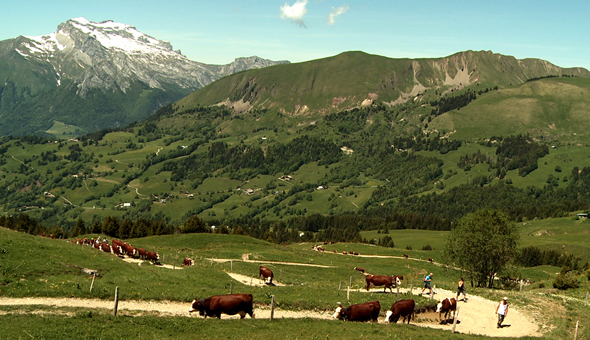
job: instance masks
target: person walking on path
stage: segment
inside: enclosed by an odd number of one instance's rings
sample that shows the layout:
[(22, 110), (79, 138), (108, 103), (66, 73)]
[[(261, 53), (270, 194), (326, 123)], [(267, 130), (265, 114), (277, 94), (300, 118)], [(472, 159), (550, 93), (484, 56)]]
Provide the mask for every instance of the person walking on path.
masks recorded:
[(459, 299), (459, 295), (462, 293), (464, 297), (463, 300), (464, 301), (466, 302), (467, 300), (465, 288), (465, 282), (463, 278), (461, 277), (460, 281), (458, 283), (457, 294), (456, 298), (457, 302)]
[(424, 287), (422, 290), (421, 294), (423, 294), (425, 289), (429, 289), (429, 293), (430, 295), (434, 294), (431, 285), (433, 274), (434, 273), (429, 273), (424, 279)]
[(498, 315), (498, 319), (497, 328), (503, 328), (502, 323), (507, 315), (508, 311), (508, 298), (504, 297), (502, 301), (499, 304), (496, 310), (496, 312)]

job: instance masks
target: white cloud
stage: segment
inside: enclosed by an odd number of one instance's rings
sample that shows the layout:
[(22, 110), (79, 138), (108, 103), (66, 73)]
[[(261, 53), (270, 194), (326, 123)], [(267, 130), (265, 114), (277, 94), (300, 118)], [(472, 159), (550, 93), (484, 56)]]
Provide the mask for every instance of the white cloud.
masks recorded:
[(327, 23), (328, 25), (332, 25), (335, 23), (335, 19), (341, 15), (349, 10), (349, 6), (347, 5), (342, 6), (337, 8), (331, 7), (333, 8), (332, 12), (328, 15), (327, 19)]
[(307, 13), (306, 5), (308, 4), (308, 0), (298, 0), (291, 6), (287, 3), (283, 6), (281, 6), (281, 19), (288, 19), (301, 26), (302, 27), (306, 27), (305, 23), (303, 22), (303, 18)]

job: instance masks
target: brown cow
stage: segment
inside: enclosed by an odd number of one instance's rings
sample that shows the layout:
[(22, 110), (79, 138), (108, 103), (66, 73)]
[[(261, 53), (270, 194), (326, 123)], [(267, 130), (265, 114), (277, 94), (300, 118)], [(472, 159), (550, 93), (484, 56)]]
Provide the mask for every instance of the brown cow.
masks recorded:
[(341, 306), (338, 307), (332, 317), (340, 320), (357, 321), (371, 321), (376, 322), (378, 318), (380, 311), (380, 305), (379, 301), (374, 301), (361, 304), (357, 304), (344, 308)]
[(368, 291), (372, 283), (375, 287), (380, 286), (384, 286), (384, 291), (385, 293), (388, 287), (392, 293), (392, 286), (395, 287), (401, 283), (401, 279), (403, 279), (403, 276), (398, 276), (376, 275), (370, 275), (370, 274), (366, 276), (366, 284), (367, 282), (366, 290)]
[(133, 258), (135, 258), (137, 254), (137, 252), (136, 248), (130, 245), (131, 244), (124, 243), (122, 247), (123, 247), (123, 249), (127, 255)]
[(113, 245), (112, 249), (114, 254), (117, 256), (123, 257), (123, 252), (121, 246), (117, 245)]
[(155, 253), (157, 252), (149, 251), (146, 255), (146, 259), (150, 261), (155, 264), (159, 264), (159, 254)]
[(118, 245), (122, 247), (125, 242), (122, 241), (117, 239), (113, 239), (111, 242), (111, 245)]
[[(440, 320), (442, 324), (447, 322), (447, 317), (452, 311), (453, 315), (453, 319), (454, 318), (456, 310), (456, 302), (455, 298), (447, 298), (438, 303), (436, 312), (440, 313), (439, 314), (439, 322)], [(444, 322), (442, 321), (441, 316), (442, 312), (445, 312), (445, 318)]]
[(239, 314), (242, 320), (247, 313), (252, 318), (254, 318), (253, 307), (253, 298), (252, 294), (231, 294), (229, 295), (220, 295), (214, 296), (204, 299), (194, 299), (189, 312), (199, 311), (199, 315), (207, 317), (216, 317), (220, 319), (222, 313), (229, 315)]
[(101, 243), (101, 251), (102, 249), (105, 253), (106, 252), (110, 253), (111, 251), (111, 247), (106, 243)]
[(139, 248), (137, 249), (139, 257), (142, 259), (146, 259), (147, 253), (147, 251), (143, 248)]
[(183, 262), (183, 266), (192, 266), (194, 264), (194, 260), (193, 260), (190, 258), (184, 258)]
[[(272, 281), (274, 277), (273, 273), (269, 268), (262, 266), (260, 266), (259, 269), (259, 279), (262, 277), (267, 285), (272, 285)], [(270, 279), (267, 283), (267, 279), (270, 278)]]
[(409, 257), (409, 255), (407, 254), (403, 254), (403, 257), (406, 259), (410, 258)]
[(431, 263), (433, 263), (434, 262), (433, 258), (430, 258), (427, 260)]
[(407, 316), (408, 321), (407, 323), (409, 324), (413, 313), (415, 308), (415, 301), (412, 299), (404, 299), (406, 300), (401, 300), (397, 302), (392, 305), (391, 309), (386, 312), (385, 323), (389, 323), (391, 322), (395, 323), (399, 320), (400, 316), (403, 318), (402, 321), (403, 324)]

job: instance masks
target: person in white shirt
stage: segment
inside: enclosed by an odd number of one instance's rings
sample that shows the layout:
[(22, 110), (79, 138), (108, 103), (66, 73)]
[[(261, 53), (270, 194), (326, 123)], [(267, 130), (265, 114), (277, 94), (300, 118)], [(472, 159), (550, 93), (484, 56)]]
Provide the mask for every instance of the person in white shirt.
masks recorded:
[(502, 323), (507, 315), (508, 311), (508, 298), (504, 297), (502, 301), (499, 304), (496, 310), (496, 314), (498, 314), (498, 319), (497, 328), (503, 328)]

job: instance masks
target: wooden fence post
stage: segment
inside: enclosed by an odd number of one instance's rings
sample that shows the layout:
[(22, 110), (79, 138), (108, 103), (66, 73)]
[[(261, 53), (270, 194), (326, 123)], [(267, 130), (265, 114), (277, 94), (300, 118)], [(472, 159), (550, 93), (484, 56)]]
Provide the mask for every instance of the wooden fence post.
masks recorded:
[(587, 290), (586, 295), (585, 302), (585, 306), (588, 306), (589, 293)]
[(349, 286), (352, 286), (352, 276), (350, 276), (350, 282)]
[(455, 333), (455, 330), (457, 319), (458, 314), (459, 310), (459, 305), (458, 307), (457, 305), (456, 310), (454, 314), (453, 322), (452, 333)]
[(579, 325), (579, 321), (577, 321), (576, 324), (574, 338), (574, 340), (577, 340)]
[(96, 273), (93, 273), (93, 277), (90, 289), (90, 292), (92, 292), (94, 283), (96, 277)]
[(412, 277), (411, 282), (410, 295), (413, 295), (413, 279)]
[(350, 302), (350, 286), (348, 286), (347, 289), (347, 301)]
[(340, 281), (338, 290), (341, 290), (342, 282), (343, 281)]
[(230, 260), (230, 272), (233, 272), (233, 260)]
[(250, 285), (252, 285), (253, 281), (253, 277), (251, 277), (251, 280)]
[(271, 305), (271, 309), (270, 320), (272, 321), (274, 318), (275, 299), (275, 295), (272, 295)]
[(522, 292), (523, 286), (523, 281), (521, 278), (520, 283), (520, 292)]
[(118, 308), (119, 292), (119, 288), (117, 285), (115, 292), (114, 310), (114, 316), (118, 315), (117, 314)]

